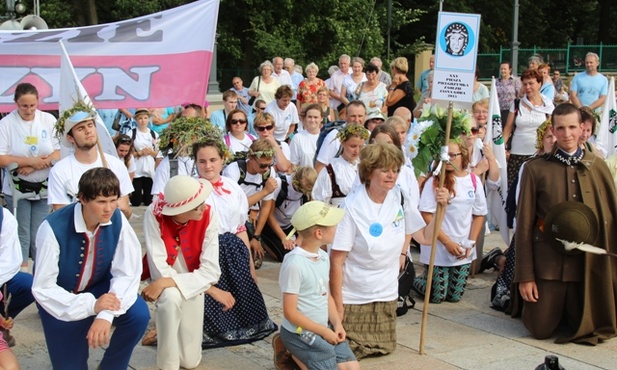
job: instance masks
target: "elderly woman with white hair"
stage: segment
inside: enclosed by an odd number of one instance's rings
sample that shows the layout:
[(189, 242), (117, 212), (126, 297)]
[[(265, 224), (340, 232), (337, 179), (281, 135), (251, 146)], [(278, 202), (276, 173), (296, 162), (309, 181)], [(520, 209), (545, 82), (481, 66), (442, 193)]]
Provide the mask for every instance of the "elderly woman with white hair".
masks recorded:
[(318, 66), (314, 63), (310, 63), (305, 67), (305, 71), (307, 78), (299, 84), (297, 96), (297, 103), (298, 112), (302, 112), (302, 108), (312, 104), (318, 103), (317, 98), (317, 91), (322, 87), (326, 86), (325, 82), (317, 76), (319, 70)]
[(278, 80), (272, 76), (274, 68), (273, 64), (267, 60), (259, 65), (260, 75), (254, 78), (249, 88), (249, 96), (259, 98), (254, 101), (263, 100), (267, 104), (275, 99), (275, 94), (280, 84)]

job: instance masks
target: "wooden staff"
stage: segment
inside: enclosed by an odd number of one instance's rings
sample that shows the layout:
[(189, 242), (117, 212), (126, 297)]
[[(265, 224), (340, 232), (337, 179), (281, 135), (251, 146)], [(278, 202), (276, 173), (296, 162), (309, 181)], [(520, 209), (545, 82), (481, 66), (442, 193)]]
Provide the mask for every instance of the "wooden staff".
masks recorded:
[[(432, 241), (430, 258), (427, 275), (427, 281), (422, 315), (419, 351), (420, 354), (425, 354), (424, 347), (424, 343), (430, 297), (432, 286), (432, 281), (436, 248), (438, 237), (445, 212), (445, 207), (438, 202), (435, 214), (435, 220)], [(444, 148), (449, 144), (454, 102), (450, 101), (448, 107), (448, 111), (445, 136), (445, 141)], [(446, 163), (442, 163), (439, 180), (439, 188), (443, 187), (445, 179), (446, 169)]]

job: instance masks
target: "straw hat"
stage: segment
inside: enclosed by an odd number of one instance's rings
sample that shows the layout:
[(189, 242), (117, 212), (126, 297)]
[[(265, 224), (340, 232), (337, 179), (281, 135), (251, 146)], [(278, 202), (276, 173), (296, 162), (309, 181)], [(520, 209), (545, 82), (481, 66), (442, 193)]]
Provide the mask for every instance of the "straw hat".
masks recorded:
[(208, 181), (201, 179), (198, 180), (188, 175), (178, 175), (171, 178), (166, 185), (164, 189), (165, 204), (162, 210), (162, 215), (173, 216), (178, 215), (189, 211), (203, 204), (212, 191), (212, 186)]

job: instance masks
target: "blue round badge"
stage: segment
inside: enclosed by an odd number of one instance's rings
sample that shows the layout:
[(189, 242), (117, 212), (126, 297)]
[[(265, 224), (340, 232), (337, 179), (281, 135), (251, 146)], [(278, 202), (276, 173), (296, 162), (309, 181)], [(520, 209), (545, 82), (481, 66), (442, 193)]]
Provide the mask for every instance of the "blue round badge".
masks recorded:
[(369, 230), (371, 236), (377, 237), (381, 235), (383, 231), (383, 228), (381, 224), (377, 223), (374, 223), (370, 225)]

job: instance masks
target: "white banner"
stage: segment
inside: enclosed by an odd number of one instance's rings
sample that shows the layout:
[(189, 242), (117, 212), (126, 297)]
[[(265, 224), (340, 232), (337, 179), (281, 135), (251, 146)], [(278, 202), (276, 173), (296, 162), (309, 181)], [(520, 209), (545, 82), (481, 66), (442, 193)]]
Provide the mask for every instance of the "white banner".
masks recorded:
[(492, 223), (499, 226), (500, 233), (505, 244), (509, 246), (510, 242), (510, 233), (507, 224), (507, 215), (505, 211), (505, 202), (507, 198), (507, 166), (505, 150), (505, 145), (503, 137), (503, 121), (500, 110), (496, 86), (495, 78), (492, 78), (490, 93), (488, 118), (484, 143), (491, 145), (496, 160), (499, 166), (500, 174), (500, 185), (498, 190), (489, 190), (487, 196), (487, 200), (491, 217)]
[(601, 151), (606, 159), (617, 152), (617, 107), (615, 99), (615, 82), (614, 77), (611, 77), (608, 92), (602, 112), (600, 124), (597, 132), (596, 143), (597, 148)]
[(431, 99), (468, 103), (472, 103), (480, 24), (480, 15), (474, 14), (439, 12), (435, 48), (435, 69)]
[(0, 112), (12, 111), (15, 107), (13, 100), (14, 90), (19, 83), (29, 82), (36, 86), (39, 92), (39, 110), (58, 110), (61, 49), (58, 41), (63, 41), (78, 76), (97, 108), (169, 107), (187, 102), (203, 104), (205, 100), (218, 15), (219, 0), (201, 0), (169, 10), (121, 22), (77, 28), (28, 31), (0, 31)]

